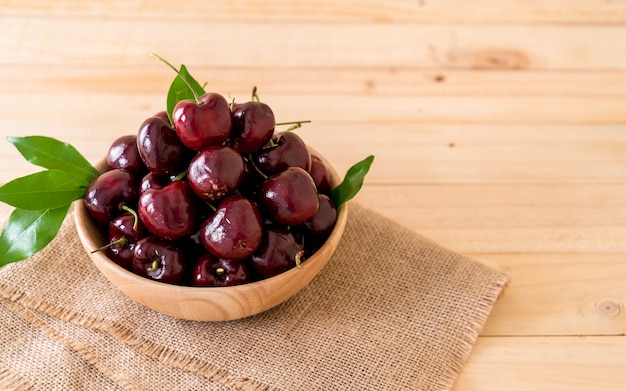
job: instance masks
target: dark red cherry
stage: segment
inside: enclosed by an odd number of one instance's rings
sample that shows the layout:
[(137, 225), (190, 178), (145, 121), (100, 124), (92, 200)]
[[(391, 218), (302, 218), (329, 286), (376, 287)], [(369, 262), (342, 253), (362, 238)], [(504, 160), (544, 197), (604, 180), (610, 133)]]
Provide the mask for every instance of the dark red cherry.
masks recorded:
[(222, 198), (237, 189), (244, 178), (245, 170), (244, 162), (240, 154), (231, 148), (222, 146), (210, 146), (200, 151), (192, 160), (189, 166), (188, 171), (187, 178), (192, 189), (200, 198), (209, 201), (214, 201)]
[(330, 233), (334, 227), (337, 219), (337, 211), (333, 203), (327, 195), (322, 194), (318, 194), (319, 208), (316, 214), (310, 219), (304, 222), (304, 225), (312, 235), (325, 235)]
[(315, 183), (319, 193), (329, 194), (331, 189), (330, 180), (330, 175), (328, 169), (322, 160), (317, 156), (311, 153), (311, 164), (309, 172)]
[(289, 131), (285, 131), (275, 134), (272, 138), (271, 144), (263, 148), (253, 155), (253, 159), (259, 169), (267, 175), (269, 175), (283, 171), (289, 167), (299, 167), (309, 172), (311, 161), (311, 157), (308, 149), (305, 143), (296, 133)]
[(187, 182), (183, 180), (179, 180), (171, 183), (161, 189), (151, 189), (146, 191), (139, 197), (138, 208), (139, 216), (146, 227), (152, 234), (161, 239), (176, 240), (193, 233), (197, 228), (197, 213), (198, 209), (197, 200)]
[(217, 257), (230, 260), (242, 260), (250, 256), (260, 245), (262, 234), (262, 221), (260, 213), (256, 206), (246, 198), (236, 195), (226, 197), (221, 201), (213, 215), (203, 222), (201, 228), (201, 238), (207, 251)]
[(159, 118), (160, 118), (167, 123), (170, 123), (170, 120), (168, 115), (166, 111), (159, 111), (152, 116)]
[(150, 189), (161, 189), (169, 184), (170, 180), (168, 176), (161, 176), (151, 172), (148, 172), (141, 180), (139, 186), (139, 193), (141, 194)]
[(123, 169), (137, 175), (141, 174), (146, 170), (137, 147), (137, 135), (126, 135), (118, 138), (111, 144), (107, 154), (107, 163), (109, 170), (114, 169)]
[(186, 262), (183, 251), (170, 242), (156, 238), (157, 237), (148, 236), (138, 241), (133, 250), (133, 272), (139, 275), (155, 280), (172, 284), (180, 284), (185, 276), (186, 272)]
[(259, 202), (262, 207), (267, 213), (273, 221), (286, 226), (293, 226), (298, 225), (312, 218), (318, 210), (319, 206), (318, 194), (314, 182), (309, 173), (299, 167), (289, 167), (289, 168), (268, 178), (261, 186), (258, 194)]
[(152, 117), (145, 120), (140, 127), (137, 137), (137, 145), (139, 153), (144, 164), (149, 171), (161, 176), (176, 175), (182, 172), (186, 169), (191, 157), (190, 151), (181, 141), (172, 127), (161, 118)]
[(230, 286), (244, 284), (251, 281), (251, 272), (247, 264), (243, 262), (220, 259), (210, 254), (206, 253), (195, 262), (191, 276), (191, 286)]
[(122, 213), (119, 207), (123, 204), (134, 206), (137, 201), (138, 195), (138, 185), (134, 176), (128, 171), (117, 169), (113, 169), (102, 174), (91, 183), (87, 188), (83, 198), (84, 206), (91, 217), (97, 222), (102, 225), (107, 226), (113, 217)]
[(268, 278), (284, 272), (298, 265), (303, 255), (303, 249), (301, 245), (296, 242), (293, 236), (288, 230), (277, 228), (270, 228), (265, 230), (261, 246), (252, 256), (250, 262), (250, 266), (259, 274), (264, 278)]
[(114, 262), (128, 270), (132, 270), (132, 255), (135, 244), (141, 239), (146, 236), (146, 232), (145, 228), (139, 219), (131, 213), (126, 212), (114, 218), (110, 223), (108, 235), (109, 245), (106, 249), (106, 253)]
[(235, 105), (232, 112), (232, 127), (229, 139), (229, 145), (242, 154), (249, 154), (258, 150), (268, 143), (273, 135), (275, 127), (275, 118), (271, 109), (267, 104), (256, 101), (251, 101)]
[(175, 107), (172, 114), (174, 127), (181, 141), (190, 148), (196, 151), (201, 150), (211, 145), (215, 145), (220, 144), (227, 139), (231, 128), (231, 114), (229, 104), (224, 97), (216, 93), (206, 93), (200, 97), (200, 103), (194, 100), (181, 100)]

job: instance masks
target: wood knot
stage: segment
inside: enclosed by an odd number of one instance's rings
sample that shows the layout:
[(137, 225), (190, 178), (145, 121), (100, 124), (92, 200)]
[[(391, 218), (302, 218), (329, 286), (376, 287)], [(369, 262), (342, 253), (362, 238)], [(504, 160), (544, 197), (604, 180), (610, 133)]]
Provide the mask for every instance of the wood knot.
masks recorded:
[(523, 53), (519, 51), (506, 49), (486, 49), (473, 51), (459, 50), (453, 50), (448, 53), (448, 61), (454, 66), (468, 67), (476, 69), (503, 69), (507, 70), (514, 69), (524, 69), (529, 67), (530, 62), (527, 56)]
[(601, 301), (597, 305), (597, 312), (602, 315), (612, 317), (619, 316), (622, 311), (621, 305), (617, 302), (609, 299)]
[(586, 300), (584, 304), (584, 312), (590, 315), (594, 316), (607, 317), (611, 318), (621, 316), (624, 310), (624, 305), (619, 301), (611, 298), (601, 297), (594, 297)]

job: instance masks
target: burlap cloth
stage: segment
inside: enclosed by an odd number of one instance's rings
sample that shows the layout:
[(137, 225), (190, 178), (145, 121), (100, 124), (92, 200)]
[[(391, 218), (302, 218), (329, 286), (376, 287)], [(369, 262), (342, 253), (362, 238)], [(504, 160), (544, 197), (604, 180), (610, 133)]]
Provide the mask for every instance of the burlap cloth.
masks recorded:
[(71, 211), (56, 239), (40, 253), (30, 259), (0, 268), (0, 389), (37, 390), (449, 390), (468, 357), (478, 335), (507, 280), (507, 276), (466, 257), (445, 249), (365, 207), (352, 202), (345, 233), (333, 258), (311, 284), (293, 298), (269, 311), (247, 319), (218, 323), (205, 323), (177, 320), (142, 307), (121, 294), (97, 271), (84, 251), (76, 234)]

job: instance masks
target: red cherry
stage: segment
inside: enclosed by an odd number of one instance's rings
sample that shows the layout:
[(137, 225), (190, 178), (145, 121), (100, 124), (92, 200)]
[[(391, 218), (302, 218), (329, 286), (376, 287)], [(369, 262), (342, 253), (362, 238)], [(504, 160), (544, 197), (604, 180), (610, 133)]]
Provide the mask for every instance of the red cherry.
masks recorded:
[(172, 117), (175, 131), (182, 142), (191, 149), (198, 151), (203, 149), (209, 146), (223, 143), (228, 137), (231, 127), (231, 114), (229, 104), (224, 97), (216, 93), (206, 93), (200, 97), (200, 102), (188, 99), (179, 101), (173, 111)]

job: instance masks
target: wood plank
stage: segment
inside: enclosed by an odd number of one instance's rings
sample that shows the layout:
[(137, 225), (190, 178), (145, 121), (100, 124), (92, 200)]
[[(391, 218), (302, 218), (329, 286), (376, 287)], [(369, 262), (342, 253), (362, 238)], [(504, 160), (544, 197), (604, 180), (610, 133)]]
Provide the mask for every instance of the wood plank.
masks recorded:
[(44, 0), (0, 0), (1, 12), (13, 15), (80, 16), (98, 15), (105, 17), (119, 17), (173, 19), (192, 19), (201, 17), (211, 20), (243, 19), (248, 20), (297, 21), (301, 22), (312, 21), (340, 22), (351, 21), (384, 23), (399, 22), (438, 22), (443, 20), (455, 22), (485, 23), (496, 22), (538, 22), (617, 23), (626, 21), (626, 6), (621, 1), (561, 0), (547, 2), (540, 0), (513, 0), (499, 1), (496, 7), (490, 0), (479, 0), (469, 3), (450, 0), (428, 1), (397, 0), (392, 3), (381, 0), (358, 1), (352, 0), (320, 0), (315, 2), (282, 0), (252, 0), (233, 2), (211, 2), (195, 0), (187, 0), (184, 7), (166, 1), (129, 3), (123, 0), (111, 0), (104, 2), (85, 2), (81, 0), (65, 0), (52, 2)]
[(626, 358), (626, 337), (597, 337), (534, 338), (479, 338), (467, 364), (463, 369), (452, 390), (459, 391), (499, 391), (504, 389), (512, 391), (550, 391), (554, 390), (585, 391), (591, 390), (620, 391), (626, 388), (626, 373), (623, 369)]
[[(548, 96), (552, 97), (613, 98), (623, 100), (626, 96), (626, 70), (602, 71), (526, 71), (514, 72), (503, 70), (478, 71), (470, 70), (422, 69), (385, 67), (288, 68), (248, 66), (243, 67), (195, 66), (189, 68), (190, 72), (210, 90), (228, 94), (240, 100), (249, 98), (252, 87), (256, 85), (261, 98), (265, 100), (265, 94), (277, 95), (302, 96), (301, 101), (307, 97), (321, 95), (327, 98), (334, 95), (343, 95), (390, 97), (409, 97), (422, 96), (435, 97), (482, 96), (527, 97)], [(3, 81), (2, 94), (96, 93), (133, 94), (139, 93), (165, 95), (174, 76), (174, 72), (156, 60), (144, 67), (128, 65), (119, 67), (95, 65), (85, 66), (62, 66), (1, 64), (0, 77)]]
[(378, 186), (366, 184), (355, 200), (371, 207), (400, 224), (453, 250), (463, 253), (568, 253), (580, 252), (584, 254), (618, 252), (626, 252), (626, 227), (623, 223), (626, 218), (626, 210), (623, 201), (626, 196), (626, 188), (623, 184), (609, 185), (585, 184), (535, 184), (417, 185)]
[(97, 64), (145, 66), (153, 60), (147, 57), (147, 52), (154, 51), (165, 57), (191, 65), (232, 66), (304, 66), (308, 67), (371, 66), (423, 67), (489, 69), (621, 69), (626, 68), (626, 57), (614, 54), (626, 52), (626, 41), (614, 38), (626, 35), (626, 25), (539, 25), (532, 28), (519, 24), (489, 25), (463, 25), (451, 23), (416, 24), (373, 24), (357, 23), (325, 24), (284, 21), (278, 30), (273, 21), (208, 21), (195, 19), (165, 26), (162, 20), (146, 19), (116, 19), (98, 18), (91, 20), (86, 30), (83, 18), (58, 18), (14, 16), (0, 15), (4, 38), (0, 43), (2, 63), (23, 64)]
[(604, 335), (626, 336), (626, 287), (623, 283), (626, 279), (626, 265), (624, 252), (616, 253), (589, 253), (477, 254), (469, 255), (480, 262), (508, 274), (511, 280), (496, 304), (481, 334), (485, 336), (544, 336), (553, 335), (557, 336)]

